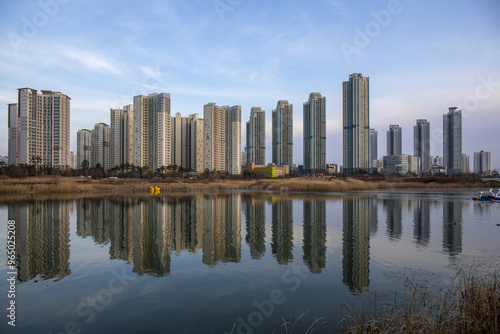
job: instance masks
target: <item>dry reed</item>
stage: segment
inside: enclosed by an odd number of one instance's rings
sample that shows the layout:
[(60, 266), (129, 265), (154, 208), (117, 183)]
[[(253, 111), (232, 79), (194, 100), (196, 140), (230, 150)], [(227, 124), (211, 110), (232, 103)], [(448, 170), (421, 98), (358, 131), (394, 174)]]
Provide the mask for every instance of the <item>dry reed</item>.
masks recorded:
[(407, 279), (406, 283), (405, 296), (400, 302), (396, 295), (393, 303), (389, 305), (382, 303), (381, 294), (376, 295), (374, 306), (370, 311), (365, 303), (361, 312), (355, 312), (353, 305), (345, 305), (342, 323), (345, 333), (500, 333), (500, 281), (497, 273), (481, 274), (474, 269), (467, 273), (460, 271), (455, 278), (450, 289), (443, 291), (434, 286), (430, 288), (419, 285)]

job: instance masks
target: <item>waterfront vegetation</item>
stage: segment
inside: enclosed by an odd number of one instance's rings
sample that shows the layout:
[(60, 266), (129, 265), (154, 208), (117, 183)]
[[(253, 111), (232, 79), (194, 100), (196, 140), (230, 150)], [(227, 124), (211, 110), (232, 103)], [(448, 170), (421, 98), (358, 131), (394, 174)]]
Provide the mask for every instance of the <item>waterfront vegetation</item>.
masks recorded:
[(489, 181), (485, 182), (477, 178), (454, 177), (400, 178), (353, 178), (331, 177), (300, 177), (277, 179), (241, 179), (205, 178), (101, 178), (79, 177), (45, 176), (17, 178), (2, 176), (0, 180), (0, 194), (63, 194), (93, 192), (104, 193), (108, 192), (133, 193), (149, 193), (150, 185), (160, 187), (161, 191), (206, 191), (243, 190), (289, 192), (340, 192), (385, 189), (417, 188), (499, 187), (500, 183), (496, 181)]
[(481, 272), (474, 268), (469, 271), (460, 270), (448, 289), (443, 289), (438, 286), (429, 287), (407, 277), (404, 294), (401, 299), (396, 295), (392, 303), (383, 303), (379, 294), (374, 299), (374, 305), (363, 304), (361, 313), (357, 311), (353, 305), (347, 305), (344, 309), (342, 323), (343, 330), (347, 333), (500, 333), (500, 282), (497, 271), (489, 272)]

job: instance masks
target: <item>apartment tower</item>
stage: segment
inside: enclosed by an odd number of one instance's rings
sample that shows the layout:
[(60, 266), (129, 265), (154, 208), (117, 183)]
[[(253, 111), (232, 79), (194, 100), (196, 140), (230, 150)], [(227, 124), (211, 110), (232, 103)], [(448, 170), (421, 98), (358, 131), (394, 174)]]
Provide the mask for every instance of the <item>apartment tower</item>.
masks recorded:
[(123, 109), (110, 109), (110, 127), (109, 132), (110, 152), (109, 163), (111, 168), (117, 166), (124, 164), (133, 164), (133, 123), (134, 119), (133, 114), (133, 105), (128, 105), (123, 107)]
[(418, 119), (414, 128), (414, 156), (420, 157), (420, 164), (421, 162), (420, 170), (423, 172), (430, 170), (430, 122), (424, 119)]
[(15, 146), (13, 142), (9, 143), (9, 147), (13, 148), (16, 146), (17, 156), (16, 163), (21, 164), (41, 164), (49, 167), (64, 168), (69, 168), (70, 136), (70, 98), (64, 94), (47, 90), (42, 90), (40, 95), (37, 90), (29, 88), (18, 88), (17, 121), (13, 117), (13, 106), (9, 108), (9, 128), (13, 130), (12, 126), (17, 122), (17, 131), (11, 131), (11, 140), (18, 140)]
[(246, 122), (246, 162), (249, 163), (253, 162), (257, 165), (265, 165), (265, 139), (265, 112), (259, 107), (252, 107), (251, 110), (249, 121)]
[(368, 170), (369, 166), (369, 77), (364, 77), (359, 73), (354, 73), (349, 76), (349, 80), (343, 82), (343, 157), (344, 173), (351, 174), (359, 169)]
[(303, 117), (304, 121), (303, 128), (304, 137), (303, 148), (303, 153), (304, 157), (303, 161), (304, 165), (304, 173), (313, 174), (319, 171), (325, 171), (326, 165), (326, 97), (322, 97), (320, 93), (311, 93), (308, 102), (305, 102), (303, 106)]
[(18, 106), (16, 102), (12, 104), (8, 104), (8, 147), (8, 165), (16, 165), (18, 160), (17, 158), (18, 152), (18, 131), (19, 127), (18, 120)]
[(450, 107), (448, 114), (443, 114), (443, 151), (444, 165), (447, 169), (448, 176), (449, 175), (461, 174), (462, 142), (462, 111), (457, 109), (456, 107)]
[(370, 129), (369, 132), (369, 166), (370, 168), (374, 168), (378, 159), (378, 134), (376, 130), (374, 129)]
[(110, 163), (110, 144), (109, 140), (110, 128), (108, 124), (102, 123), (96, 123), (92, 131), (91, 146), (91, 162), (90, 166), (95, 167), (99, 164), (106, 171), (111, 168)]
[(276, 108), (272, 112), (272, 162), (278, 165), (288, 165), (291, 172), (293, 165), (293, 104), (289, 104), (287, 100), (279, 100)]
[(387, 156), (389, 156), (398, 155), (398, 156), (402, 155), (402, 128), (398, 125), (390, 125), (389, 127), (389, 131), (387, 131)]
[(166, 93), (154, 93), (147, 96), (141, 95), (134, 97), (134, 165), (141, 167), (148, 166), (149, 170), (155, 170), (163, 166), (167, 166), (171, 164), (171, 139), (170, 94)]
[(83, 168), (82, 165), (83, 161), (87, 161), (87, 168), (92, 166), (92, 159), (91, 154), (92, 150), (92, 130), (82, 129), (77, 131), (77, 168)]

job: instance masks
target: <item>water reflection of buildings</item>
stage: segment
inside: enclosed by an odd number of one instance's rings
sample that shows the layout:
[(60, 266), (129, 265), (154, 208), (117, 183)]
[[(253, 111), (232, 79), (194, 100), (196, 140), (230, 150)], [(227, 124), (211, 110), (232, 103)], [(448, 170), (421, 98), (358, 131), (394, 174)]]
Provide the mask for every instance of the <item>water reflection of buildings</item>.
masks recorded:
[(28, 281), (39, 275), (44, 279), (56, 278), (61, 279), (71, 273), (69, 260), (70, 256), (69, 242), (70, 238), (69, 227), (69, 207), (67, 201), (46, 201), (20, 204), (9, 204), (8, 209), (8, 219), (16, 221), (16, 255), (18, 262), (18, 277), (19, 281), (24, 282)]
[(392, 239), (400, 239), (402, 234), (402, 200), (398, 198), (399, 199), (394, 199), (384, 199), (383, 203), (386, 213), (387, 235)]
[(98, 244), (110, 243), (110, 258), (124, 260), (134, 265), (133, 271), (142, 275), (165, 276), (170, 273), (171, 255), (185, 250), (196, 253), (201, 249), (203, 250), (202, 262), (212, 266), (219, 262), (240, 261), (241, 256), (240, 217), (241, 203), (239, 195), (212, 197), (200, 195), (174, 199), (163, 197), (155, 197), (144, 199), (121, 198), (93, 200), (84, 199), (77, 202), (77, 234), (84, 237), (91, 236)]
[(278, 200), (272, 204), (272, 240), (271, 247), (273, 255), (275, 256), (279, 264), (288, 264), (293, 258), (293, 204), (292, 200)]
[(461, 253), (462, 249), (462, 215), (463, 203), (451, 201), (449, 202), (443, 202), (443, 247), (444, 251), (453, 254)]
[(369, 216), (369, 212), (370, 201), (374, 201), (374, 198), (364, 197), (359, 197), (355, 198), (343, 198), (343, 247), (342, 251), (343, 255), (343, 283), (347, 285), (351, 291), (360, 291), (365, 287), (369, 285), (369, 222), (373, 217)]
[(307, 264), (311, 272), (316, 273), (320, 273), (322, 268), (324, 268), (326, 264), (326, 204), (324, 200), (304, 200), (303, 205), (303, 258), (304, 262)]
[(428, 199), (419, 199), (413, 202), (413, 223), (414, 227), (413, 234), (414, 241), (419, 245), (426, 246), (428, 245), (430, 238), (430, 207)]
[(261, 200), (257, 200), (252, 196), (247, 196), (245, 199), (246, 235), (246, 241), (249, 246), (252, 259), (260, 259), (265, 253), (266, 248), (265, 241), (265, 201)]

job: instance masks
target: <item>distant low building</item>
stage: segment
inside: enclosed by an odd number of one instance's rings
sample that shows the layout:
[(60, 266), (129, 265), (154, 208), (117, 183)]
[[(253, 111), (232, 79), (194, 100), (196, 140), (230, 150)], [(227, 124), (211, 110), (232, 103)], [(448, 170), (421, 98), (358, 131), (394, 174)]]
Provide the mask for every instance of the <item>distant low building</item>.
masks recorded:
[(419, 157), (411, 155), (393, 155), (389, 156), (383, 156), (383, 169), (384, 173), (394, 173), (398, 174), (403, 175), (409, 172), (417, 174), (420, 172), (419, 168), (420, 164)]
[(273, 163), (269, 163), (268, 165), (257, 165), (254, 163), (248, 163), (242, 166), (243, 172), (247, 172), (251, 173), (253, 172), (264, 176), (275, 177), (283, 176), (289, 173), (289, 166), (287, 165), (278, 166)]
[(337, 164), (326, 164), (326, 172), (329, 174), (340, 174), (341, 172), (341, 166)]
[(446, 167), (443, 166), (438, 164), (432, 164), (430, 170), (432, 175), (433, 174), (447, 174), (447, 170)]
[(8, 165), (8, 156), (3, 156), (5, 157), (0, 156), (0, 166)]

